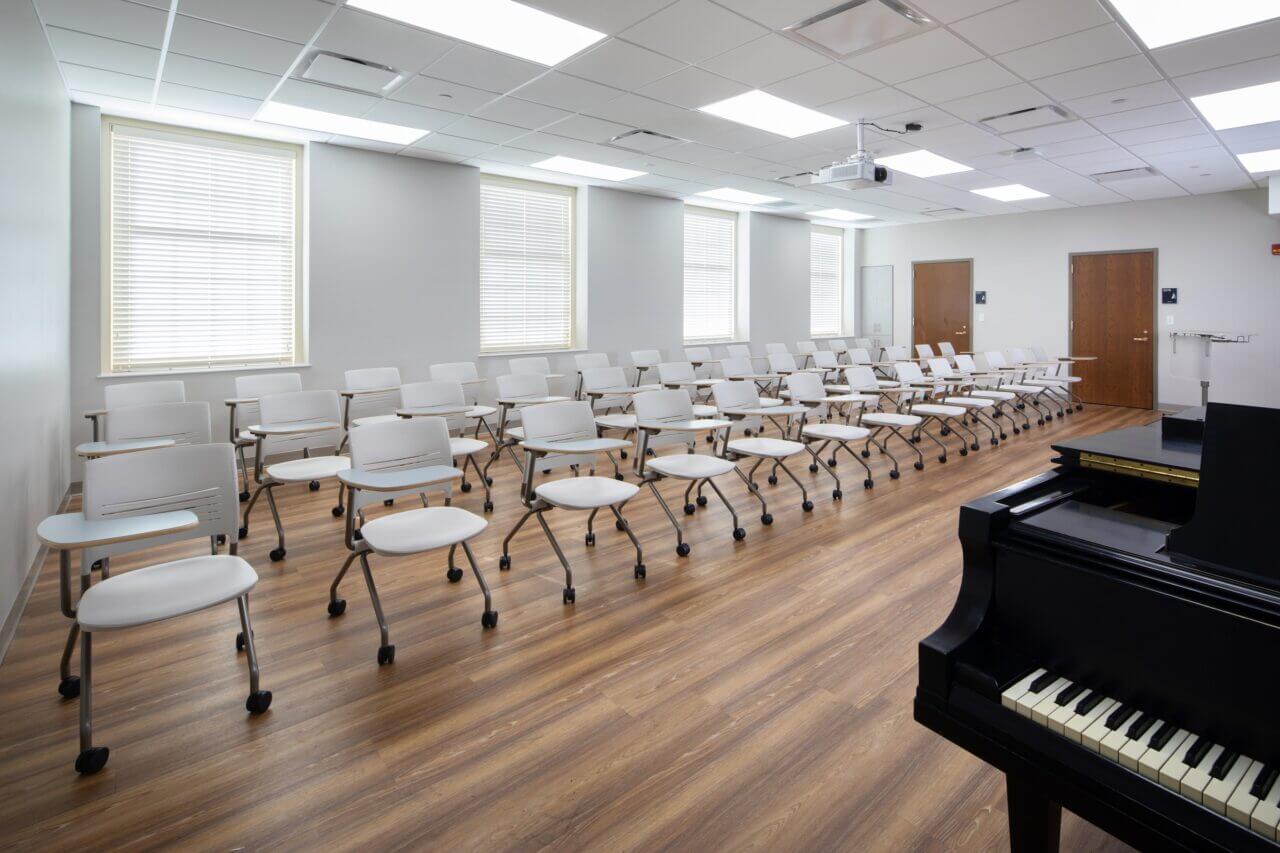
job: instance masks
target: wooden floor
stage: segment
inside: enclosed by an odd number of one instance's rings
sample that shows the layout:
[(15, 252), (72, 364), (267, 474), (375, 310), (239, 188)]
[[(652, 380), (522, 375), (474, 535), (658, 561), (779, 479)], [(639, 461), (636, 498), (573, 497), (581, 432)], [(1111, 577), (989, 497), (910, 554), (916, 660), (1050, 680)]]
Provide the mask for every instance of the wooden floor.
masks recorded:
[[(833, 504), (827, 477), (795, 466), (818, 506), (803, 514), (793, 485), (764, 486), (776, 523), (765, 529), (740, 482), (726, 490), (742, 511), (748, 539), (734, 543), (726, 512), (714, 502), (687, 522), (694, 553), (677, 559), (670, 526), (645, 491), (627, 512), (646, 548), (647, 580), (634, 580), (628, 540), (606, 522), (593, 549), (583, 546), (584, 515), (560, 513), (549, 518), (576, 569), (577, 605), (561, 604), (562, 573), (536, 526), (525, 527), (513, 544), (513, 571), (497, 570), (501, 540), (519, 512), (512, 464), (496, 467), (495, 512), (474, 546), (501, 615), (496, 631), (481, 630), (481, 595), (469, 573), (458, 585), (444, 580), (444, 555), (373, 561), (398, 654), (393, 666), (377, 666), (378, 628), (358, 571), (345, 580), (346, 616), (326, 617), (327, 586), (345, 555), (331, 487), (315, 495), (301, 487), (280, 490), (289, 544), (287, 561), (273, 565), (270, 515), (260, 506), (241, 552), (262, 575), (252, 600), (264, 683), (275, 701), (261, 718), (246, 714), (247, 671), (233, 644), (238, 620), (233, 606), (128, 632), (99, 635), (95, 653), (96, 742), (112, 749), (107, 769), (88, 779), (75, 774), (77, 703), (57, 697), (57, 663), (67, 625), (58, 610), (56, 560), (46, 563), (0, 673), (0, 845), (13, 848), (364, 849), (822, 850), (1007, 849), (1003, 776), (912, 721), (917, 641), (942, 623), (956, 596), (962, 567), (955, 525), (958, 504), (1048, 468), (1051, 440), (1150, 421), (1150, 411), (1093, 407), (995, 447), (890, 480), (884, 459), (873, 459), (876, 487), (865, 493), (851, 461), (841, 460), (845, 499)], [(1125, 849), (1092, 826), (1066, 815), (1063, 850)], [(479, 511), (479, 490), (456, 503)]]

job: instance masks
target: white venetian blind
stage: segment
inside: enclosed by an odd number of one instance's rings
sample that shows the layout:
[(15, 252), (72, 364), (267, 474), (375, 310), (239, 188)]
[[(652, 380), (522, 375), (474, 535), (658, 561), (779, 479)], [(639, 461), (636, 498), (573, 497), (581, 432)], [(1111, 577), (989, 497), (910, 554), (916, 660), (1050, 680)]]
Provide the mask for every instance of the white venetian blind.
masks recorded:
[(110, 373), (248, 365), (294, 364), (298, 359), (298, 148), (111, 123), (109, 192), (110, 292), (107, 369)]
[(715, 210), (686, 208), (684, 222), (684, 307), (683, 336), (686, 343), (732, 340), (735, 336), (736, 320), (736, 214)]
[(568, 349), (574, 345), (574, 190), (570, 187), (509, 182), (486, 179), (481, 184), (480, 294), (481, 352)]
[(838, 230), (814, 229), (811, 233), (810, 250), (810, 337), (838, 336), (842, 331), (842, 254), (843, 234)]

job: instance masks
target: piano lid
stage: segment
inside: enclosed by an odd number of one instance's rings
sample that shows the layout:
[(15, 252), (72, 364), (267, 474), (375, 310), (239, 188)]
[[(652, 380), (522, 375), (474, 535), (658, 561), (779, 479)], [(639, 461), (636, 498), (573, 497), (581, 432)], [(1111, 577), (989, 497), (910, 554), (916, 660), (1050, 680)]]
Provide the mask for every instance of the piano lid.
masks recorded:
[(1142, 426), (1131, 427), (1053, 444), (1052, 448), (1062, 455), (1054, 461), (1065, 464), (1193, 487), (1198, 483), (1201, 464), (1201, 443), (1176, 430), (1166, 429), (1165, 421), (1161, 420)]

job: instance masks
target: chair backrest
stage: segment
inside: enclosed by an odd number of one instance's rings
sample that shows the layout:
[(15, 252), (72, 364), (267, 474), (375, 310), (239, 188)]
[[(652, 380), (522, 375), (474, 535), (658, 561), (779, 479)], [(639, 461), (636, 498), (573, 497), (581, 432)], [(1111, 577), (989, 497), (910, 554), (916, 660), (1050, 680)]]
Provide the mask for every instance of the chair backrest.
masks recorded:
[(827, 350), (817, 350), (811, 354), (815, 367), (835, 369), (838, 365), (837, 353)]
[(94, 562), (108, 556), (135, 551), (177, 541), (222, 535), (231, 546), (237, 542), (240, 520), (233, 445), (225, 443), (186, 445), (103, 457), (85, 462), (82, 505), (84, 516), (92, 521), (190, 509), (200, 520), (195, 528), (166, 536), (118, 543), (83, 551), (80, 571), (87, 573)]
[(744, 358), (750, 361), (751, 357), (750, 346), (746, 344), (728, 344), (726, 347), (727, 355), (731, 358)]
[(1007, 361), (1010, 365), (1017, 366), (1028, 360), (1023, 350), (1015, 348), (1011, 348), (1004, 352)]
[[(265, 425), (278, 425), (318, 420), (339, 423), (341, 418), (338, 394), (332, 390), (308, 390), (266, 395), (259, 399), (261, 423)], [(336, 427), (290, 436), (289, 449), (294, 450), (334, 447), (338, 446), (340, 428)]]
[(694, 369), (691, 363), (687, 361), (681, 362), (665, 362), (658, 364), (659, 381), (663, 383), (692, 381), (695, 377)]
[(575, 355), (575, 363), (578, 370), (583, 370), (593, 368), (601, 368), (610, 366), (610, 359), (608, 353), (585, 353)]
[(903, 382), (912, 382), (921, 381), (925, 378), (919, 365), (914, 362), (908, 361), (903, 361), (894, 363), (895, 374), (898, 379)]
[(185, 402), (185, 386), (183, 380), (160, 380), (156, 381), (137, 382), (109, 385), (104, 388), (104, 409), (109, 411), (119, 408), (157, 403), (178, 402)]
[(389, 414), (393, 413), (401, 404), (400, 386), (401, 380), (398, 368), (392, 367), (358, 369), (345, 371), (345, 389), (355, 391), (372, 391), (376, 389), (393, 389), (358, 395), (352, 398), (349, 407), (350, 418)]
[(526, 373), (513, 373), (500, 376), (496, 378), (498, 397), (502, 399), (525, 397), (544, 397), (549, 395), (549, 386), (545, 375)]
[(755, 372), (751, 358), (731, 357), (721, 360), (722, 371), (726, 379), (738, 379), (753, 375)]
[(510, 358), (508, 365), (511, 374), (534, 374), (546, 376), (551, 373), (549, 361), (546, 357)]
[(586, 401), (571, 400), (530, 406), (522, 410), (522, 415), (526, 440), (543, 440), (560, 441), (596, 438), (598, 434), (593, 411)]
[(464, 388), (458, 381), (442, 380), (407, 383), (401, 387), (402, 404), (406, 408), (415, 408), (442, 405), (467, 405)]
[(978, 355), (977, 362), (983, 371), (1003, 368), (1008, 366), (1003, 354), (998, 351), (987, 351)]
[(765, 347), (766, 355), (787, 353), (788, 351), (784, 343), (767, 343)]
[(869, 350), (874, 347), (874, 342), (872, 338), (868, 337), (858, 337), (854, 339), (854, 347), (866, 350)]
[[(236, 398), (258, 399), (268, 395), (302, 390), (301, 373), (254, 373), (236, 377), (234, 381)], [(238, 406), (236, 410), (236, 426), (240, 429), (261, 421), (258, 403), (254, 402)], [(275, 442), (268, 441), (268, 447)]]
[(868, 350), (864, 348), (859, 347), (849, 350), (850, 361), (854, 364), (869, 365), (872, 360)]
[(796, 342), (796, 353), (802, 355), (811, 354), (817, 351), (818, 348), (816, 343), (811, 340), (802, 340)]
[(931, 344), (924, 343), (915, 345), (917, 356), (926, 359), (933, 357), (935, 354)]
[(633, 397), (634, 411), (639, 421), (687, 421), (693, 419), (692, 403), (687, 393), (680, 389), (664, 389), (640, 393)]
[(726, 380), (715, 384), (712, 388), (712, 394), (715, 406), (720, 410), (750, 407), (758, 407), (760, 400), (754, 383), (746, 381)]
[(952, 372), (950, 362), (945, 358), (934, 357), (927, 360), (927, 362), (931, 376), (941, 378), (951, 376)]
[(631, 352), (631, 357), (633, 365), (639, 367), (653, 367), (661, 362), (661, 354), (659, 350), (653, 349), (647, 350), (636, 350)]
[(106, 423), (106, 440), (110, 442), (145, 439), (172, 439), (179, 445), (206, 444), (211, 441), (210, 407), (208, 403), (203, 401), (173, 402), (125, 407), (112, 411)]
[(583, 387), (584, 392), (621, 389), (628, 387), (628, 383), (622, 367), (601, 366), (582, 369)]
[(432, 381), (450, 381), (461, 382), (475, 380), (479, 378), (478, 370), (474, 362), (437, 363), (429, 366), (429, 375)]
[(1049, 361), (1046, 350), (1040, 346), (1032, 346), (1030, 349), (1035, 359), (1041, 361)]
[(963, 373), (970, 373), (979, 372), (974, 359), (972, 355), (962, 355), (956, 354), (955, 358), (957, 370)]
[[(453, 466), (447, 423), (444, 418), (420, 417), (393, 421), (368, 423), (352, 429), (349, 438), (352, 468), (371, 471), (398, 471), (433, 466)], [(414, 489), (401, 492), (356, 492), (349, 511), (358, 511), (366, 506), (404, 495), (416, 494), (423, 490)], [(451, 494), (451, 484), (443, 486), (434, 486), (429, 490)], [(450, 383), (415, 383), (421, 385)]]
[(956, 357), (956, 352), (952, 343), (948, 342), (938, 342), (938, 349), (941, 354), (948, 357)]
[(798, 369), (794, 355), (784, 351), (782, 352), (772, 352), (768, 354), (768, 361), (770, 370), (776, 372), (794, 372)]
[(684, 353), (687, 359), (691, 362), (696, 361), (705, 363), (712, 359), (711, 349), (707, 346), (693, 346), (684, 348)]
[(820, 375), (816, 373), (803, 372), (792, 374), (786, 378), (786, 385), (791, 395), (791, 400), (799, 402), (813, 402), (826, 399), (827, 395)]
[(838, 355), (848, 352), (849, 348), (845, 340), (841, 339), (831, 339), (827, 341), (829, 351)]
[(856, 365), (845, 368), (843, 372), (846, 384), (850, 386), (851, 392), (872, 391), (878, 389), (878, 384), (875, 374), (869, 366)]
[(885, 359), (888, 361), (903, 361), (907, 360), (909, 356), (909, 352), (907, 346), (889, 346), (885, 348)]

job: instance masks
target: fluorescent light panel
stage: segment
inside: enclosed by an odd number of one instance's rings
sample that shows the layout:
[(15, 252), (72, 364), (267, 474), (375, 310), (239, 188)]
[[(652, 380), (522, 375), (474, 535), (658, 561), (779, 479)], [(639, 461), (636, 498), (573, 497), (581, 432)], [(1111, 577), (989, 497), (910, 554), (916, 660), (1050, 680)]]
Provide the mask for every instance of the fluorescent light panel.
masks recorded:
[(570, 174), (615, 181), (625, 181), (648, 173), (639, 171), (562, 156), (554, 156), (534, 164), (532, 167)]
[(1280, 16), (1275, 0), (1216, 0), (1212, 3), (1198, 3), (1175, 0), (1111, 0), (1112, 4), (1148, 48), (1152, 49), (1248, 25)]
[(605, 37), (602, 33), (512, 0), (348, 0), (347, 5), (451, 37), (549, 66), (557, 64)]
[(1280, 81), (1268, 83), (1192, 98), (1193, 102), (1215, 129), (1221, 130), (1276, 121), (1280, 121)]
[(759, 90), (753, 90), (734, 97), (700, 107), (700, 111), (789, 138), (795, 138), (824, 130), (847, 125), (848, 122), (782, 99)]
[(1048, 197), (1046, 193), (1040, 192), (1020, 184), (1012, 184), (1001, 186), (970, 190), (974, 193), (1003, 202), (1008, 202)]
[(779, 198), (726, 187), (698, 193), (695, 195), (718, 200), (748, 205), (756, 205), (779, 201)]
[(316, 131), (372, 140), (401, 145), (408, 145), (428, 134), (427, 130), (358, 118), (271, 101), (263, 104), (254, 118), (259, 121)]
[(1236, 155), (1240, 161), (1250, 173), (1254, 174), (1275, 171), (1280, 171), (1280, 148)]
[(921, 178), (971, 171), (972, 168), (940, 156), (926, 150), (920, 150), (878, 159), (877, 164)]
[(846, 221), (855, 221), (875, 218), (873, 216), (840, 209), (826, 209), (806, 214), (811, 217), (824, 219)]

